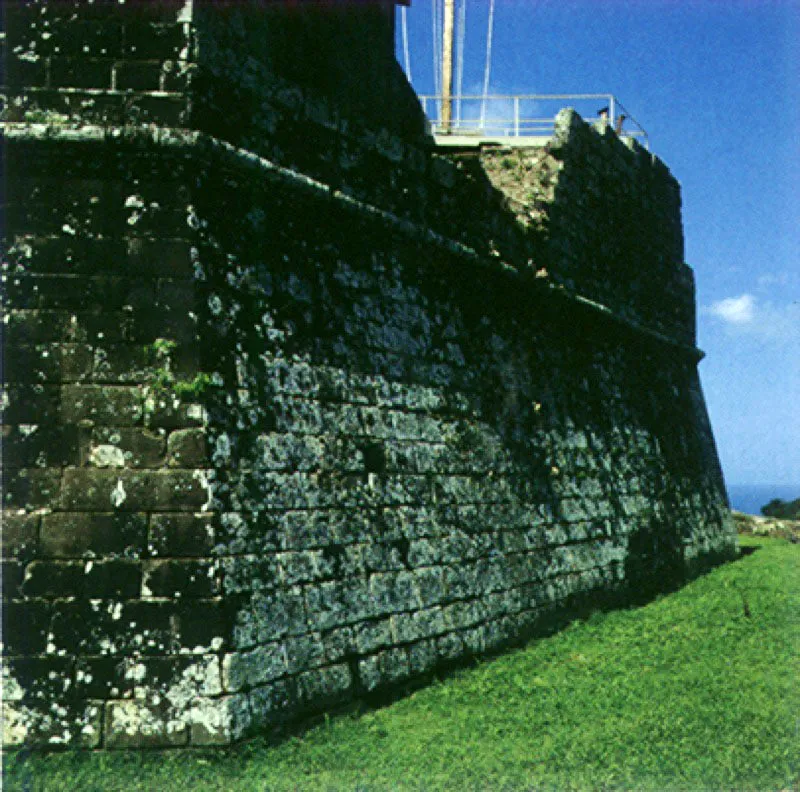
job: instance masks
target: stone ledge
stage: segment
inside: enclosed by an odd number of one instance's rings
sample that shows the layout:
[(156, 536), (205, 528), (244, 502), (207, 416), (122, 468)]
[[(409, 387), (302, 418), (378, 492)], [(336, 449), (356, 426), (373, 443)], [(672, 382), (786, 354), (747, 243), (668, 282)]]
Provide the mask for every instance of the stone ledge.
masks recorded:
[(1, 122), (0, 129), (8, 142), (55, 143), (93, 145), (101, 143), (117, 146), (125, 145), (140, 148), (162, 147), (167, 150), (205, 158), (220, 158), (223, 164), (257, 171), (265, 178), (283, 183), (326, 200), (331, 200), (345, 210), (354, 212), (365, 219), (391, 227), (393, 231), (406, 238), (429, 245), (468, 261), (471, 265), (496, 272), (498, 276), (519, 278), (530, 294), (566, 302), (579, 309), (613, 323), (660, 346), (665, 346), (695, 362), (704, 356), (700, 350), (618, 314), (608, 307), (557, 284), (502, 259), (482, 256), (472, 248), (395, 214), (359, 200), (322, 182), (202, 132), (185, 128), (150, 126), (105, 127), (76, 123), (69, 125), (28, 124), (15, 122)]

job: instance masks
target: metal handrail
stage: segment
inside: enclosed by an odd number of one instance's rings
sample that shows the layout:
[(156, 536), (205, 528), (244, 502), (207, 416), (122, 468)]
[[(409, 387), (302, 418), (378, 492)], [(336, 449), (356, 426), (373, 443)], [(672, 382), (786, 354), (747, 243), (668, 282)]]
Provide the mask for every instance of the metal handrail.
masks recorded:
[[(613, 129), (621, 118), (623, 124), (620, 136), (641, 139), (645, 147), (649, 149), (649, 137), (646, 131), (613, 94), (492, 94), (488, 95), (421, 95), (419, 98), (434, 135), (467, 135), (473, 138), (477, 133), (490, 137), (539, 137), (553, 133), (557, 110), (551, 115), (543, 115), (532, 110), (533, 115), (522, 114), (522, 103), (537, 103), (537, 109), (541, 103), (559, 102), (559, 111), (565, 101), (579, 104), (604, 103), (608, 115), (601, 116), (598, 110), (580, 113), (588, 123), (606, 123)], [(448, 98), (456, 112), (445, 126), (441, 121), (443, 103)], [(499, 103), (506, 106), (501, 112), (492, 111), (491, 116), (487, 116), (487, 105), (496, 107)], [(469, 112), (469, 103), (473, 103), (473, 112)]]

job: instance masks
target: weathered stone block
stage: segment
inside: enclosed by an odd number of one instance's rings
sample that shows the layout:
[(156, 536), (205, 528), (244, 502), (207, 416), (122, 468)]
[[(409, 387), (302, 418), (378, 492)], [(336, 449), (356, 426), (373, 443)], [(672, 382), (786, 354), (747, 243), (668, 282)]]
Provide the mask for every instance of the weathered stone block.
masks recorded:
[(47, 311), (24, 309), (10, 309), (5, 316), (4, 334), (7, 345), (32, 345), (49, 341), (58, 342), (79, 340), (75, 332), (77, 321), (73, 322), (73, 314), (68, 311)]
[(178, 556), (209, 556), (215, 546), (215, 525), (217, 521), (216, 515), (209, 513), (200, 513), (195, 515), (175, 514), (155, 514), (151, 517), (147, 548), (150, 555), (163, 557)]
[[(101, 734), (102, 702), (83, 702), (76, 704), (68, 701), (63, 705), (58, 705), (58, 709), (45, 713), (42, 707), (32, 707), (30, 702), (10, 702), (3, 707), (2, 718), (2, 736), (4, 746), (11, 748), (20, 747), (89, 749), (99, 747)], [(48, 696), (44, 701), (51, 701)]]
[(445, 633), (449, 626), (445, 616), (445, 612), (439, 607), (410, 613), (395, 614), (391, 618), (391, 631), (392, 641), (396, 643), (410, 643), (421, 638), (425, 638)]
[(437, 563), (442, 562), (449, 562), (450, 559), (443, 558), (439, 543), (435, 543), (430, 540), (422, 539), (409, 542), (407, 555), (408, 559), (408, 564), (413, 568), (432, 566)]
[(22, 591), (25, 597), (42, 597), (55, 598), (80, 596), (84, 593), (85, 575), (85, 565), (81, 562), (66, 562), (34, 561), (27, 565), (22, 583)]
[(408, 652), (404, 647), (385, 651), (359, 660), (358, 665), (359, 679), (365, 690), (370, 692), (380, 687), (395, 683), (407, 678), (410, 673), (409, 657)]
[(239, 603), (220, 597), (209, 599), (189, 599), (177, 604), (173, 604), (171, 620), (180, 646), (196, 654), (232, 648), (232, 636)]
[[(137, 681), (127, 673), (133, 661), (108, 656), (102, 657), (88, 656), (75, 659), (75, 694), (78, 698), (106, 700), (116, 698), (126, 698), (133, 695), (133, 689)], [(160, 676), (154, 676), (154, 681), (164, 681)], [(171, 666), (168, 673), (172, 673)]]
[(177, 652), (178, 647), (173, 604), (163, 602), (78, 600), (71, 602), (60, 602), (54, 612), (47, 638), (48, 653), (60, 655), (123, 656), (134, 654), (159, 655)]
[[(162, 315), (162, 321), (166, 320), (168, 326), (173, 323), (184, 324), (195, 327), (199, 300), (196, 286), (193, 280), (179, 279), (164, 279), (159, 280), (156, 296), (156, 304)], [(186, 211), (184, 207), (182, 221), (186, 215)]]
[(105, 707), (104, 732), (104, 745), (109, 748), (139, 748), (171, 746), (175, 747), (187, 745), (189, 736), (188, 723), (178, 718), (170, 718), (169, 705), (165, 702), (159, 705), (150, 705), (142, 701), (129, 700), (108, 702)]
[(274, 590), (281, 587), (280, 569), (277, 559), (273, 556), (241, 555), (243, 556), (226, 557), (221, 559), (221, 564), (224, 575), (224, 589), (226, 593), (231, 594), (243, 592), (265, 592)]
[(296, 678), (280, 679), (251, 691), (248, 695), (253, 725), (275, 724), (291, 719), (299, 704), (299, 699)]
[(328, 582), (305, 587), (305, 599), (309, 622), (315, 629), (324, 630), (348, 624), (352, 624), (377, 615), (371, 599), (369, 583), (365, 579), (357, 580)]
[[(164, 691), (167, 698), (177, 709), (184, 709), (193, 697), (218, 696), (223, 693), (220, 657), (216, 654), (200, 654), (196, 652), (190, 657), (182, 656), (165, 684)], [(158, 658), (157, 662), (163, 662), (165, 658)]]
[(206, 433), (204, 429), (194, 428), (190, 429), (181, 429), (170, 432), (167, 441), (168, 460), (171, 467), (190, 468), (201, 467), (207, 465), (209, 459)]
[(87, 379), (92, 370), (92, 349), (86, 344), (52, 343), (32, 346), (16, 345), (7, 349), (5, 357), (5, 375), (8, 381), (20, 383), (44, 383), (75, 382)]
[(313, 668), (324, 663), (325, 657), (323, 642), (318, 634), (305, 634), (307, 635), (292, 636), (287, 638), (284, 643), (288, 667), (293, 670)]
[(60, 416), (65, 423), (76, 423), (86, 419), (97, 425), (110, 426), (131, 426), (141, 422), (143, 415), (143, 395), (141, 389), (121, 386), (79, 385), (66, 385), (62, 388)]
[(53, 612), (52, 603), (41, 601), (35, 601), (5, 600), (2, 605), (3, 612), (2, 627), (2, 636), (5, 655), (34, 655), (44, 653), (48, 642), (48, 634)]
[(425, 567), (415, 570), (414, 577), (418, 600), (424, 608), (432, 605), (440, 603), (444, 600), (446, 595), (444, 577), (443, 572), (441, 567)]
[(296, 682), (299, 698), (301, 702), (312, 705), (316, 708), (320, 706), (342, 698), (346, 695), (352, 684), (352, 676), (349, 666), (344, 663), (307, 672), (299, 675)]
[(422, 674), (427, 672), (434, 668), (438, 660), (437, 646), (435, 641), (421, 641), (414, 644), (408, 648), (409, 664), (410, 670), (412, 674)]
[(487, 634), (488, 630), (486, 625), (477, 625), (479, 626), (462, 631), (460, 636), (463, 642), (466, 651), (471, 654), (480, 654), (486, 651), (491, 645), (487, 640)]
[[(16, 236), (9, 252), (10, 258), (14, 260), (16, 273), (76, 275), (92, 275), (103, 274), (108, 262), (118, 258), (124, 247), (116, 240), (64, 235), (62, 228), (62, 234), (46, 235), (34, 233)], [(57, 179), (44, 183), (37, 179), (22, 181), (21, 190), (27, 189), (31, 195), (42, 191), (46, 194), (63, 185), (63, 181)], [(106, 191), (101, 180), (92, 180), (81, 183), (71, 182), (69, 187), (75, 196), (81, 190), (96, 197)], [(51, 337), (47, 340), (64, 340), (62, 337)], [(65, 216), (73, 213), (64, 211)], [(65, 340), (71, 340), (68, 334)]]
[(225, 745), (242, 738), (251, 730), (253, 719), (249, 698), (246, 693), (216, 698), (196, 699), (187, 714), (190, 732), (190, 745), (197, 746)]
[(101, 561), (89, 561), (84, 565), (85, 583), (84, 594), (90, 598), (120, 598), (129, 599), (138, 596), (142, 585), (142, 570), (140, 562), (118, 559)]
[(386, 647), (390, 646), (393, 640), (390, 621), (391, 620), (385, 619), (383, 620), (373, 621), (364, 623), (354, 626), (353, 630), (354, 638), (354, 644), (356, 651), (362, 654), (367, 654)]
[[(93, 305), (102, 304), (121, 308), (125, 303), (131, 285), (118, 279), (100, 276), (90, 278), (71, 275), (51, 274), (26, 275), (15, 278), (8, 295), (11, 305), (15, 308), (79, 311), (85, 311)], [(27, 216), (24, 221), (28, 227), (47, 233), (60, 233), (64, 219), (64, 212), (58, 209), (33, 205), (26, 208)], [(102, 233), (101, 229), (86, 228), (87, 233)], [(76, 230), (68, 225), (71, 230)]]
[(238, 491), (245, 497), (254, 498), (264, 503), (268, 503), (272, 509), (289, 510), (326, 508), (332, 505), (333, 494), (330, 487), (320, 487), (318, 478), (304, 473), (285, 474), (275, 473), (259, 473), (248, 471), (237, 481)]
[(585, 506), (583, 500), (571, 499), (567, 498), (560, 501), (560, 508), (563, 519), (570, 523), (577, 522), (588, 519), (590, 515)]
[(165, 431), (136, 428), (97, 426), (92, 429), (86, 462), (92, 467), (121, 467), (142, 468), (163, 467), (165, 460)]
[(52, 37), (45, 41), (46, 52), (59, 52), (68, 57), (79, 57), (88, 55), (92, 57), (117, 58), (123, 55), (123, 26), (119, 21), (111, 19), (72, 19), (68, 20), (62, 19), (51, 19), (49, 29), (53, 31)]
[(162, 72), (162, 64), (158, 62), (122, 61), (114, 64), (114, 78), (116, 90), (158, 91), (160, 87), (160, 79)]
[(348, 657), (354, 650), (355, 646), (354, 631), (354, 627), (348, 626), (344, 626), (326, 631), (320, 634), (324, 652), (325, 663), (333, 663), (341, 661)]
[(324, 578), (346, 578), (354, 576), (362, 576), (366, 571), (364, 556), (364, 547), (360, 545), (349, 545), (345, 546), (333, 543), (329, 540), (326, 546), (321, 549), (321, 554), (318, 558), (319, 570)]
[(251, 651), (245, 652), (238, 652), (225, 655), (222, 668), (222, 684), (226, 692), (236, 692), (245, 688), (257, 687), (285, 675), (289, 670), (285, 645), (280, 642), (258, 647)]
[(8, 468), (53, 468), (80, 464), (80, 429), (76, 426), (59, 426), (52, 424), (23, 424), (2, 426), (3, 450), (3, 463)]
[(25, 568), (25, 564), (18, 561), (4, 561), (0, 562), (0, 581), (2, 584), (2, 595), (5, 600), (20, 597)]
[(32, 511), (38, 508), (55, 506), (59, 500), (61, 488), (61, 480), (60, 471), (56, 469), (34, 468), (18, 469), (6, 472), (6, 479), (4, 483), (3, 502), (3, 509), (21, 509), (27, 511)]
[(111, 470), (79, 469), (65, 469), (63, 477), (62, 507), (69, 510), (88, 510), (107, 511), (110, 507), (122, 511), (202, 511), (209, 497), (208, 488), (203, 471), (132, 470), (128, 469)]
[(111, 338), (107, 343), (100, 342), (93, 352), (92, 379), (95, 383), (110, 384), (141, 384), (147, 381), (148, 375), (152, 376), (153, 362), (146, 345), (130, 343), (126, 344), (115, 343)]
[(3, 671), (4, 703), (15, 701), (24, 701), (31, 702), (37, 699), (51, 701), (68, 701), (71, 697), (71, 671), (72, 659), (64, 657), (39, 656), (37, 657), (11, 657), (5, 659)]
[(275, 556), (279, 566), (282, 583), (286, 585), (294, 585), (313, 581), (322, 577), (322, 572), (320, 568), (322, 559), (322, 551), (303, 551), (299, 552), (280, 553)]
[(56, 512), (43, 515), (40, 536), (41, 555), (45, 557), (69, 557), (121, 555), (137, 557), (145, 552), (147, 532), (147, 519), (145, 515), (132, 513), (116, 513)]
[(177, 655), (173, 656), (95, 657), (82, 657), (75, 660), (75, 694), (80, 698), (108, 699), (141, 698), (146, 688), (158, 696), (183, 706), (188, 692), (199, 696), (220, 694), (222, 690), (220, 682), (219, 661), (215, 655), (207, 656)]
[(364, 563), (367, 570), (374, 572), (400, 571), (407, 567), (407, 561), (406, 557), (408, 545), (407, 540), (400, 539), (387, 542), (373, 542), (366, 545), (363, 550)]
[(325, 461), (327, 449), (327, 445), (322, 438), (312, 436), (308, 437), (273, 433), (258, 435), (256, 442), (255, 464), (264, 470), (287, 471), (295, 470), (302, 471), (311, 471), (319, 469)]
[(40, 514), (16, 513), (5, 509), (2, 519), (2, 558), (18, 558), (22, 560), (27, 560), (35, 556), (38, 550), (39, 538)]
[(146, 597), (193, 598), (207, 598), (218, 594), (221, 588), (219, 563), (215, 561), (199, 560), (171, 560), (159, 561), (143, 561), (144, 578), (142, 584), (142, 595)]
[(124, 265), (127, 271), (136, 277), (151, 276), (158, 276), (178, 278), (187, 278), (191, 276), (193, 271), (192, 258), (192, 243), (185, 239), (155, 239), (144, 237), (135, 237), (129, 236), (126, 241), (127, 247), (127, 258)]
[(461, 566), (449, 566), (443, 567), (442, 571), (446, 594), (448, 600), (459, 599), (466, 599), (475, 596), (481, 589), (477, 571), (473, 563)]
[(111, 67), (112, 62), (105, 59), (92, 60), (84, 58), (75, 59), (63, 58), (52, 59), (50, 64), (51, 86), (57, 88), (62, 87), (100, 89), (112, 89)]
[(151, 395), (145, 398), (144, 407), (145, 424), (152, 429), (171, 429), (206, 426), (208, 417), (204, 408), (199, 403), (186, 403), (182, 402), (172, 395), (161, 394), (157, 395)]
[(45, 86), (47, 81), (47, 65), (45, 60), (41, 58), (34, 62), (13, 56), (5, 59), (7, 64), (4, 76), (4, 83), (11, 89)]

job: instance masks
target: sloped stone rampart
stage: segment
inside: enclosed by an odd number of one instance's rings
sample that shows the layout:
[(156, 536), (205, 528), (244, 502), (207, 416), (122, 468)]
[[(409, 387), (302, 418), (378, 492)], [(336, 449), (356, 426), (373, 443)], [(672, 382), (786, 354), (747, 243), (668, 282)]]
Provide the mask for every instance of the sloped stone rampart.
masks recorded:
[[(173, 148), (116, 139), (81, 144), (11, 138), (25, 177), (12, 170), (6, 329), (8, 389), (4, 454), (6, 740), (78, 747), (133, 747), (219, 744), (348, 700), (389, 690), (452, 663), (514, 643), (578, 600), (602, 602), (610, 592), (652, 590), (730, 555), (734, 544), (692, 349), (546, 284), (372, 209), (276, 172), (270, 177), (225, 149), (195, 142)], [(53, 190), (46, 179), (56, 169), (64, 189)]]
[[(74, 1), (9, 4), (5, 120), (6, 237), (4, 246), (3, 559), (4, 745), (130, 748), (221, 745), (357, 699), (396, 691), (439, 670), (522, 640), (575, 607), (652, 593), (735, 554), (735, 541), (696, 367), (691, 273), (682, 261), (678, 185), (661, 162), (564, 112), (553, 140), (536, 155), (499, 152), (452, 160), (428, 149), (414, 106), (391, 129), (337, 110), (320, 86), (295, 86), (274, 71), (257, 35), (263, 20), (254, 6), (250, 30), (238, 6), (217, 15), (214, 3), (161, 2), (128, 6)], [(403, 88), (388, 65), (375, 82)]]

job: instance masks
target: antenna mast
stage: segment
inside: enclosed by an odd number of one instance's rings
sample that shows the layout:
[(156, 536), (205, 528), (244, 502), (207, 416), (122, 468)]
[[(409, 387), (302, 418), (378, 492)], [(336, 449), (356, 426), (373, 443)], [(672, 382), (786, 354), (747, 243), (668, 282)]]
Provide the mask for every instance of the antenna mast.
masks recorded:
[(455, 0), (444, 0), (442, 76), (442, 106), (441, 113), (442, 131), (446, 134), (451, 133), (452, 115), (453, 60), (454, 21), (455, 7)]
[(485, 130), (486, 116), (486, 109), (490, 79), (492, 52), (493, 29), (494, 23), (495, 0), (490, 0), (488, 24), (487, 29), (486, 57), (485, 64), (483, 92), (483, 97), (481, 109), (481, 129)]

